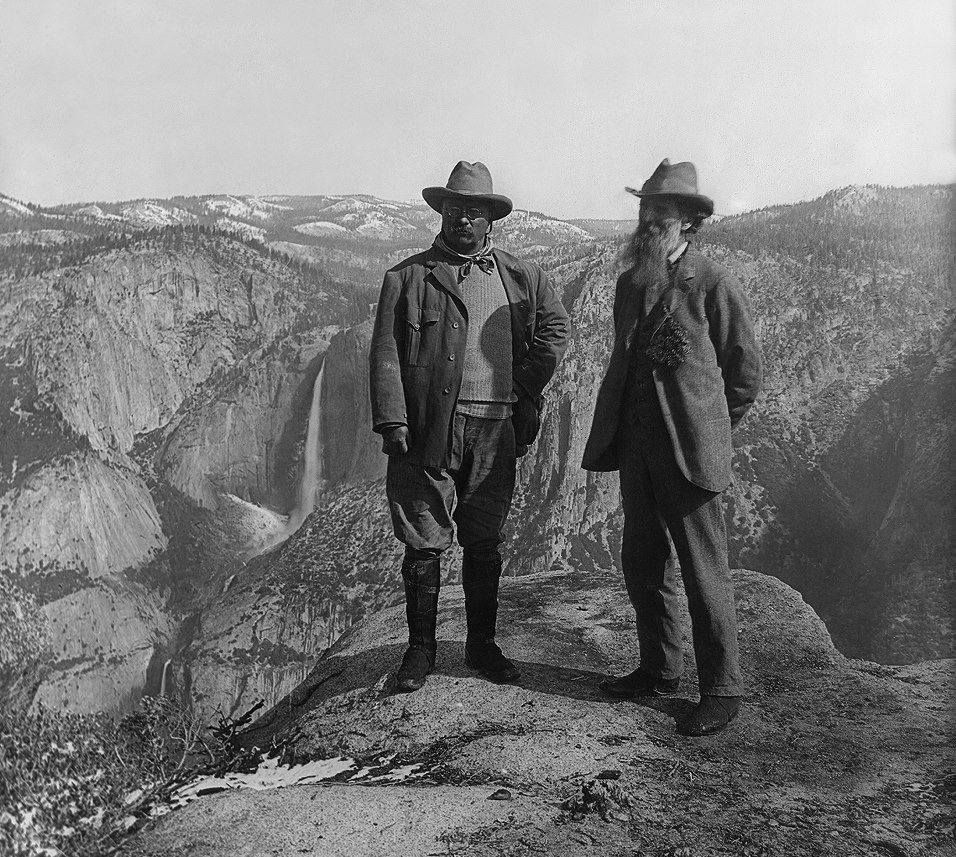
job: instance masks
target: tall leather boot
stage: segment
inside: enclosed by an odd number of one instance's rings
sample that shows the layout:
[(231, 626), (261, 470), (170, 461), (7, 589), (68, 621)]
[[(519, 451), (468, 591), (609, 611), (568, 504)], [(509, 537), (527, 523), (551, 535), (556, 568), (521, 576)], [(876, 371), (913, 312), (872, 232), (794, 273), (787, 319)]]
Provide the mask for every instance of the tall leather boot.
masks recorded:
[(434, 666), (437, 646), (436, 637), (437, 609), (440, 584), (440, 558), (412, 559), (406, 557), (403, 562), (402, 569), (406, 600), (406, 615), (408, 627), (408, 646), (396, 677), (396, 689), (405, 693), (420, 689)]
[(467, 637), (465, 647), (465, 663), (496, 684), (515, 681), (521, 675), (513, 663), (506, 658), (494, 641), (497, 615), (499, 582), (501, 574), (501, 558), (498, 550), (475, 552), (466, 549), (463, 556), (462, 578), (465, 600), (467, 627)]

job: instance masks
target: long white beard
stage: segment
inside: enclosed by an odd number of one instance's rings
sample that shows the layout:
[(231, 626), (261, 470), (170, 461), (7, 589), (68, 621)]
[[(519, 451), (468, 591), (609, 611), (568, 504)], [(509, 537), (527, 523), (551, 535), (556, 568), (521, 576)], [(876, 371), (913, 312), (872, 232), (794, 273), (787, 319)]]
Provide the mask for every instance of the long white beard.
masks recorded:
[(631, 237), (621, 254), (621, 262), (625, 268), (636, 267), (635, 280), (642, 285), (665, 282), (667, 277), (667, 260), (670, 253), (679, 245), (681, 238), (681, 220), (677, 218), (669, 218), (664, 220), (650, 221), (640, 224)]

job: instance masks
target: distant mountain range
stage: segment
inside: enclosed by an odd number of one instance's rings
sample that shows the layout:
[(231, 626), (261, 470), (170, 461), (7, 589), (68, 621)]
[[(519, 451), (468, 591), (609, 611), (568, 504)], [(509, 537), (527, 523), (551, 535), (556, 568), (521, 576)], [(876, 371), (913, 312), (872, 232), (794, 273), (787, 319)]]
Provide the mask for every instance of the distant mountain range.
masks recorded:
[[(363, 194), (328, 196), (250, 196), (216, 195), (70, 204), (48, 207), (32, 206), (0, 194), (0, 215), (46, 219), (51, 227), (70, 222), (90, 228), (124, 228), (144, 229), (177, 225), (208, 225), (261, 241), (290, 240), (309, 246), (337, 239), (345, 241), (378, 241), (397, 246), (414, 247), (429, 244), (440, 227), (440, 216), (423, 203), (390, 201)], [(536, 212), (518, 209), (498, 225), (512, 242), (525, 246), (535, 243), (550, 245), (560, 242), (616, 234), (620, 225), (632, 222), (594, 220), (564, 221)]]

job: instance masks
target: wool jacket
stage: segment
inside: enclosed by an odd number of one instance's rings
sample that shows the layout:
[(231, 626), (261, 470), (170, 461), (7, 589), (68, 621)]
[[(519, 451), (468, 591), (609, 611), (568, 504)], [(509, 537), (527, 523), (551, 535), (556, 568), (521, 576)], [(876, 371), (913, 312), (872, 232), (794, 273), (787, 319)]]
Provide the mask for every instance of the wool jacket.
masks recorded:
[(686, 359), (676, 367), (654, 366), (653, 373), (656, 393), (679, 469), (690, 482), (709, 491), (721, 492), (731, 483), (732, 431), (748, 411), (761, 388), (763, 364), (753, 328), (748, 301), (737, 279), (724, 267), (706, 258), (691, 244), (679, 260), (673, 287), (647, 289), (636, 284), (633, 267), (617, 279), (614, 304), (615, 340), (609, 364), (598, 394), (591, 430), (581, 466), (594, 472), (620, 469), (619, 431), (623, 430), (621, 413), (629, 363), (628, 344), (636, 325), (652, 312), (669, 314), (685, 332), (689, 345)]
[[(457, 268), (449, 264), (438, 250), (431, 248), (401, 262), (385, 274), (377, 309), (369, 356), (372, 429), (379, 432), (390, 424), (406, 424), (409, 429), (408, 461), (428, 467), (448, 467), (454, 411), (461, 385), (467, 337), (467, 311), (458, 282)], [(570, 326), (568, 314), (543, 269), (496, 248), (491, 252), (509, 302), (512, 337), (512, 375), (519, 402), (538, 399), (567, 348)], [(528, 412), (528, 408), (516, 406), (515, 416)], [(521, 427), (516, 423), (516, 436)]]

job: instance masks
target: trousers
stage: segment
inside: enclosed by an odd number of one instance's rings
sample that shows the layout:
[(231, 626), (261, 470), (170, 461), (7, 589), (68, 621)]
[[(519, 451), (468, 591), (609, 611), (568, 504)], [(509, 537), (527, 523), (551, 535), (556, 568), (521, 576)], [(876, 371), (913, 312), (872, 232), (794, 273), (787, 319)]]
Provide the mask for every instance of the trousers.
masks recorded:
[(456, 529), (458, 541), (468, 554), (475, 556), (493, 556), (498, 554), (502, 530), (509, 513), (515, 487), (516, 459), (514, 430), (511, 419), (491, 419), (456, 413), (453, 417), (451, 454), (448, 468), (431, 468), (408, 462), (400, 455), (389, 456), (386, 477), (386, 488), (394, 534), (406, 547), (406, 556), (413, 559), (425, 559), (439, 555), (451, 545)]
[(730, 697), (742, 695), (736, 613), (727, 554), (727, 535), (720, 494), (697, 487), (685, 478), (676, 463), (671, 441), (653, 390), (644, 389), (644, 395), (627, 395), (622, 409), (620, 481), (625, 524), (622, 545), (622, 568), (630, 600), (635, 610), (642, 669), (665, 680), (680, 677), (683, 667), (677, 579), (668, 533), (673, 542), (688, 603), (701, 694)]

